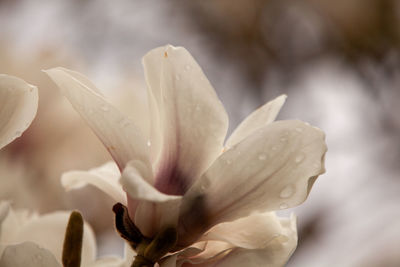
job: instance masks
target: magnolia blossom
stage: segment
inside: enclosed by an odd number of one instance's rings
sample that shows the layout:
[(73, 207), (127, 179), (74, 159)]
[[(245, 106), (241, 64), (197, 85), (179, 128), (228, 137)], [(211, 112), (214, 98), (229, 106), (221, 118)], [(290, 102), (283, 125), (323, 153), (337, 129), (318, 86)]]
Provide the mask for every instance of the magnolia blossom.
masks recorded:
[(178, 266), (283, 266), (297, 245), (297, 236), (294, 217), (281, 219), (273, 211), (297, 206), (306, 199), (316, 178), (324, 172), (324, 157), (326, 149), (323, 131), (297, 120), (274, 121), (287, 96), (281, 96), (259, 108), (243, 121), (224, 144), (228, 126), (228, 116), (213, 88), (194, 59), (184, 48), (168, 46), (152, 50), (143, 59), (148, 91), (150, 136), (145, 136), (130, 118), (122, 113), (105, 99), (100, 92), (87, 78), (76, 72), (62, 68), (48, 69), (48, 74), (105, 145), (117, 164), (108, 163), (100, 168), (84, 172), (77, 171), (66, 173), (62, 178), (63, 185), (69, 189), (91, 184), (110, 194), (117, 201), (128, 206), (115, 205), (117, 227), (120, 233), (138, 253), (135, 266), (145, 266), (157, 264), (163, 267)]
[[(43, 215), (39, 215), (25, 210), (13, 210), (7, 202), (0, 202), (0, 266), (5, 267), (23, 267), (27, 266), (36, 267), (61, 267), (61, 258), (63, 251), (63, 243), (66, 229), (71, 212), (67, 211), (59, 211)], [(81, 266), (95, 267), (124, 267), (126, 261), (118, 258), (112, 257), (96, 260), (96, 245), (94, 233), (88, 224), (84, 221), (83, 231), (81, 261)]]
[(38, 105), (38, 91), (36, 87), (27, 83), (21, 79), (8, 75), (0, 74), (0, 149), (7, 145), (22, 134), (29, 126), (33, 120), (36, 114)]

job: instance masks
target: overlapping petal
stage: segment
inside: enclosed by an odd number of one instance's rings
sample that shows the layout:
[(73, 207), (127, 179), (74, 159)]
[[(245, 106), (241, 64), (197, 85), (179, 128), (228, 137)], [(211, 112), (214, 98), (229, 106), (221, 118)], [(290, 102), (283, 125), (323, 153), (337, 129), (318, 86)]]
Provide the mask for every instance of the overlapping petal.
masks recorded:
[[(264, 266), (283, 266), (286, 262), (297, 245), (296, 219), (293, 215), (289, 218), (279, 218), (273, 213), (256, 213), (247, 217), (228, 223), (223, 223), (212, 228), (202, 239), (207, 241), (205, 247), (196, 255), (189, 255), (185, 257), (183, 252), (178, 253), (165, 259), (161, 266), (175, 267), (186, 266), (184, 267), (243, 266), (255, 267)], [(195, 244), (205, 243), (203, 241)]]
[(229, 148), (235, 145), (247, 137), (256, 130), (261, 128), (266, 125), (273, 122), (276, 118), (287, 97), (286, 95), (282, 95), (270, 101), (252, 113), (244, 120), (238, 126), (231, 135), (226, 142), (225, 147)]
[(117, 202), (122, 203), (126, 205), (127, 201), (126, 198), (126, 194), (121, 185), (119, 181), (121, 175), (119, 170), (115, 162), (108, 162), (103, 165), (99, 167), (91, 169), (88, 171), (69, 171), (63, 174), (61, 178), (61, 182), (66, 190), (78, 189), (87, 185), (92, 185), (96, 187), (111, 197)]
[(323, 160), (326, 149), (323, 132), (318, 129), (299, 121), (279, 121), (270, 124), (258, 130), (241, 142), (221, 155), (217, 160), (193, 186), (184, 197), (182, 205), (181, 227), (185, 229), (186, 235), (195, 239), (195, 236), (189, 234), (195, 223), (192, 218), (198, 217), (198, 211), (192, 210), (198, 200), (202, 201), (202, 209), (204, 210), (201, 221), (211, 226), (218, 223), (230, 221), (246, 216), (255, 211), (270, 211), (292, 207), (303, 202), (306, 198), (316, 177), (325, 171)]
[(29, 126), (36, 115), (38, 104), (38, 92), (37, 88), (16, 77), (10, 76), (11, 75), (0, 74), (0, 149), (11, 142), (22, 134)]
[(124, 170), (121, 177), (121, 183), (124, 189), (128, 194), (128, 203), (129, 213), (143, 234), (150, 236), (154, 235), (156, 231), (166, 225), (173, 226), (177, 224), (180, 204), (182, 197), (180, 196), (168, 195), (161, 192), (148, 183), (144, 177), (152, 175), (151, 170), (147, 169), (140, 161), (131, 161)]
[(121, 171), (130, 159), (134, 159), (141, 160), (145, 165), (150, 165), (149, 158), (149, 149), (146, 141), (140, 131), (128, 117), (124, 115), (112, 105), (105, 100), (104, 98), (84, 76), (75, 72), (61, 68), (54, 68), (46, 71), (46, 72), (58, 86), (76, 110), (88, 124), (104, 144), (118, 165)]
[[(227, 129), (228, 119), (225, 110), (208, 80), (199, 66), (186, 49), (179, 47), (166, 46), (152, 50), (143, 59), (146, 78), (149, 88), (150, 107), (152, 118), (152, 145), (159, 160), (157, 169), (155, 185), (160, 191), (170, 194), (181, 195), (190, 187), (193, 182), (212, 162), (220, 154)], [(162, 132), (162, 136), (156, 134)]]

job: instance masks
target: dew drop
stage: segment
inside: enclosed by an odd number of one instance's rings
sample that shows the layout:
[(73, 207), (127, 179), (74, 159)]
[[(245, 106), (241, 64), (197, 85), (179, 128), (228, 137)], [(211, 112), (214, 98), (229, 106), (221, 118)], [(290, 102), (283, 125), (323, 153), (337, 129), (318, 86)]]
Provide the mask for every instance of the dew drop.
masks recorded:
[(199, 105), (196, 105), (196, 109), (195, 107), (196, 111), (200, 111), (201, 109)]
[(176, 73), (175, 78), (178, 82), (181, 78), (182, 77), (178, 74), (177, 75)]
[(281, 209), (287, 209), (288, 207), (289, 206), (285, 203), (281, 203), (279, 207)]
[(109, 109), (110, 108), (106, 105), (104, 103), (101, 107), (101, 110), (105, 112), (107, 112)]
[(302, 152), (301, 154), (297, 155), (295, 159), (296, 164), (297, 163), (300, 163), (304, 160), (305, 156)]
[(226, 162), (229, 166), (232, 162), (232, 161), (228, 159), (227, 161), (226, 159)]
[(186, 65), (185, 68), (186, 71), (188, 71), (192, 68), (191, 67), (190, 65)]
[(283, 198), (288, 198), (292, 196), (293, 195), (295, 191), (295, 187), (293, 185), (289, 185), (285, 187), (280, 193), (280, 197)]
[(22, 135), (22, 132), (20, 131), (16, 131), (15, 134), (18, 138), (19, 137)]
[(150, 148), (151, 144), (151, 141), (148, 140), (147, 142), (147, 146), (149, 146)]
[(303, 128), (299, 127), (296, 127), (295, 130), (300, 133), (301, 132), (303, 132)]
[(267, 159), (267, 155), (265, 154), (260, 154), (258, 157), (259, 160), (266, 160)]
[(286, 142), (287, 140), (287, 138), (285, 137), (281, 137), (280, 140), (282, 142)]

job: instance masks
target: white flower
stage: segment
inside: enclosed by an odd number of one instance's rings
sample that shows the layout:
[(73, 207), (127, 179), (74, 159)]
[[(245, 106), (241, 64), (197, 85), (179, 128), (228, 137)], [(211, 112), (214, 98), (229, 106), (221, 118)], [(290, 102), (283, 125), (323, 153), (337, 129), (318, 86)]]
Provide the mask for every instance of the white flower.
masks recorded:
[(37, 88), (16, 77), (10, 76), (11, 75), (0, 74), (0, 149), (7, 145), (22, 134), (29, 126), (36, 115), (38, 104), (38, 92)]
[[(61, 266), (61, 260), (64, 238), (66, 229), (71, 212), (67, 211), (59, 211), (43, 215), (39, 215), (35, 213), (30, 213), (26, 210), (14, 210), (5, 202), (0, 202), (0, 266), (5, 267), (21, 267), (25, 266), (38, 267), (57, 267)], [(88, 224), (84, 222), (82, 245), (82, 251), (81, 266), (105, 267), (108, 266), (124, 266), (124, 260), (110, 257), (104, 259), (96, 260), (96, 245), (94, 233)]]
[(297, 240), (294, 219), (279, 219), (272, 211), (296, 206), (305, 200), (316, 178), (324, 172), (324, 157), (326, 150), (323, 131), (300, 121), (274, 121), (286, 97), (281, 96), (261, 107), (244, 120), (223, 145), (228, 125), (228, 119), (224, 108), (198, 64), (184, 48), (167, 46), (152, 50), (143, 59), (147, 84), (151, 125), (150, 138), (146, 138), (130, 119), (108, 102), (88, 79), (78, 73), (61, 68), (50, 69), (46, 72), (56, 83), (75, 108), (99, 137), (110, 152), (122, 173), (120, 181), (127, 194), (127, 202), (118, 182), (119, 174), (117, 167), (110, 164), (87, 172), (71, 172), (64, 175), (63, 183), (68, 189), (90, 183), (109, 193), (118, 201), (128, 205), (130, 217), (143, 235), (151, 239), (171, 227), (177, 231), (177, 242), (165, 257), (155, 260), (162, 266), (181, 266), (184, 262), (198, 266), (241, 266), (245, 261), (245, 266), (279, 266), (284, 264), (296, 246)]

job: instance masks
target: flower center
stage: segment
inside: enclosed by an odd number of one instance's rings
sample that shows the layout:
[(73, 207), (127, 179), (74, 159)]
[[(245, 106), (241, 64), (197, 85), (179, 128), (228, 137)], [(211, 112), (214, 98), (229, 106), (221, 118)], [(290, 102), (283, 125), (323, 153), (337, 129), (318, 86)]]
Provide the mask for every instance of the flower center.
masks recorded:
[(155, 182), (154, 187), (158, 189), (159, 191), (169, 195), (182, 195), (186, 192), (190, 185), (189, 186), (188, 180), (182, 172), (178, 167), (179, 166), (174, 165), (169, 167), (162, 168), (158, 173)]

